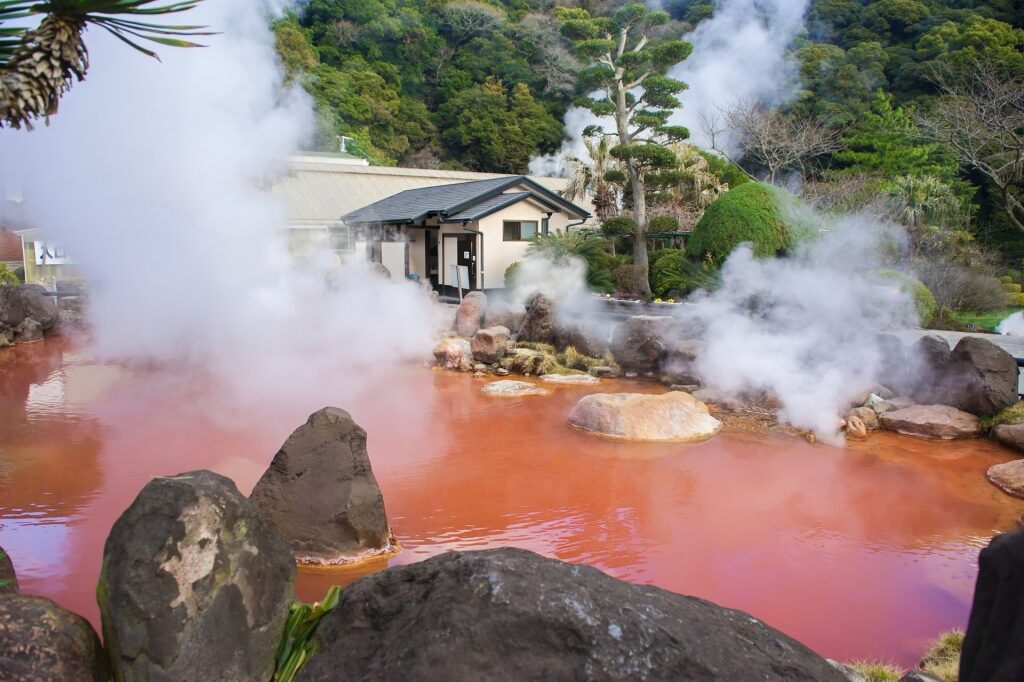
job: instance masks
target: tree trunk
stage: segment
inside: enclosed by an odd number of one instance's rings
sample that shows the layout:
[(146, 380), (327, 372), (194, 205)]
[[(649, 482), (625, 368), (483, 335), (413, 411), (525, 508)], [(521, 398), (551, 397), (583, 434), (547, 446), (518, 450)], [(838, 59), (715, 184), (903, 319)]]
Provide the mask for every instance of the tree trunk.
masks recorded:
[(633, 262), (642, 272), (641, 294), (646, 297), (650, 297), (652, 292), (649, 283), (649, 263), (647, 243), (646, 196), (645, 177), (630, 165), (629, 172), (633, 194), (634, 208), (634, 219), (636, 224), (634, 237)]
[(1024, 232), (1024, 225), (1016, 214), (1019, 209), (1024, 213), (1024, 208), (1016, 198), (1009, 192), (1009, 188), (1003, 188), (1005, 210), (1010, 221), (1019, 231)]

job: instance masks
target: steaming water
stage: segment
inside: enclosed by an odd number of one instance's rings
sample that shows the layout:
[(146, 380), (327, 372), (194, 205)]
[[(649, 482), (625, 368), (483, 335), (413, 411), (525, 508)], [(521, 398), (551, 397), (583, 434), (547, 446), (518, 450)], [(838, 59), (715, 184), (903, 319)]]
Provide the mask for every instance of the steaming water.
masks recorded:
[[(865, 444), (839, 449), (792, 439), (723, 435), (697, 446), (645, 446), (598, 439), (567, 428), (564, 418), (585, 389), (564, 388), (547, 398), (494, 401), (478, 394), (484, 380), (414, 367), (396, 368), (352, 393), (344, 376), (324, 376), (318, 385), (238, 414), (231, 406), (232, 385), (204, 379), (185, 384), (172, 372), (100, 364), (65, 342), (53, 340), (0, 352), (0, 544), (12, 555), (25, 592), (45, 595), (97, 622), (94, 592), (104, 540), (113, 522), (150, 477), (205, 467), (232, 477), (247, 494), (289, 432), (326, 403), (345, 407), (368, 431), (370, 454), (394, 530), (405, 549), (392, 563), (412, 562), (446, 550), (515, 545), (568, 561), (588, 563), (619, 577), (709, 599), (750, 612), (832, 658), (882, 657), (910, 665), (939, 630), (966, 624), (979, 550), (993, 533), (1012, 528), (1024, 505), (986, 483), (985, 468), (1013, 456), (988, 441), (933, 443), (879, 434)], [(354, 572), (300, 573), (298, 594), (316, 600), (331, 582), (343, 583), (380, 565)], [(662, 390), (652, 384), (604, 383), (599, 390)]]

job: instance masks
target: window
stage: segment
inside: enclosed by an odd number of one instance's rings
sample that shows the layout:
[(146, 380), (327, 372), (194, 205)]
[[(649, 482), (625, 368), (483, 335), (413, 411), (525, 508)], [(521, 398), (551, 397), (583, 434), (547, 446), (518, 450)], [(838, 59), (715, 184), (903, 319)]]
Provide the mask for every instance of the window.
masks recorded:
[(532, 239), (537, 233), (538, 222), (534, 221), (505, 221), (503, 225), (503, 241), (526, 241)]
[(344, 225), (336, 224), (328, 227), (328, 235), (331, 250), (337, 253), (350, 253), (355, 250), (355, 246), (351, 228)]

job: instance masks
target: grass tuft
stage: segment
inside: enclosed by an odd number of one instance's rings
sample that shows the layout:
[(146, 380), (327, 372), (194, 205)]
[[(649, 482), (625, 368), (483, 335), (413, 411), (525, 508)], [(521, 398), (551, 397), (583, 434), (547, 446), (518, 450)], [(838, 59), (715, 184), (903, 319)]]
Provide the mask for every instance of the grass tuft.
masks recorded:
[(958, 682), (960, 659), (965, 633), (958, 628), (942, 633), (933, 641), (929, 650), (921, 661), (920, 666), (923, 671), (946, 682)]
[(905, 674), (904, 670), (893, 664), (876, 661), (854, 661), (845, 665), (864, 676), (868, 682), (897, 682)]

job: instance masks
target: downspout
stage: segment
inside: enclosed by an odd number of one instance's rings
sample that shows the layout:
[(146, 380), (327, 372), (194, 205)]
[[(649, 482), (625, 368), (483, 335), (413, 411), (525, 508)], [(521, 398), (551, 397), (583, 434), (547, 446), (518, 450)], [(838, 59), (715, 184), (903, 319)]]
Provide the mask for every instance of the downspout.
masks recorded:
[(479, 235), (480, 244), (479, 263), (480, 285), (479, 289), (483, 291), (485, 280), (483, 265), (484, 261), (484, 235), (482, 231), (472, 229), (467, 226), (467, 221), (462, 222), (462, 230)]

